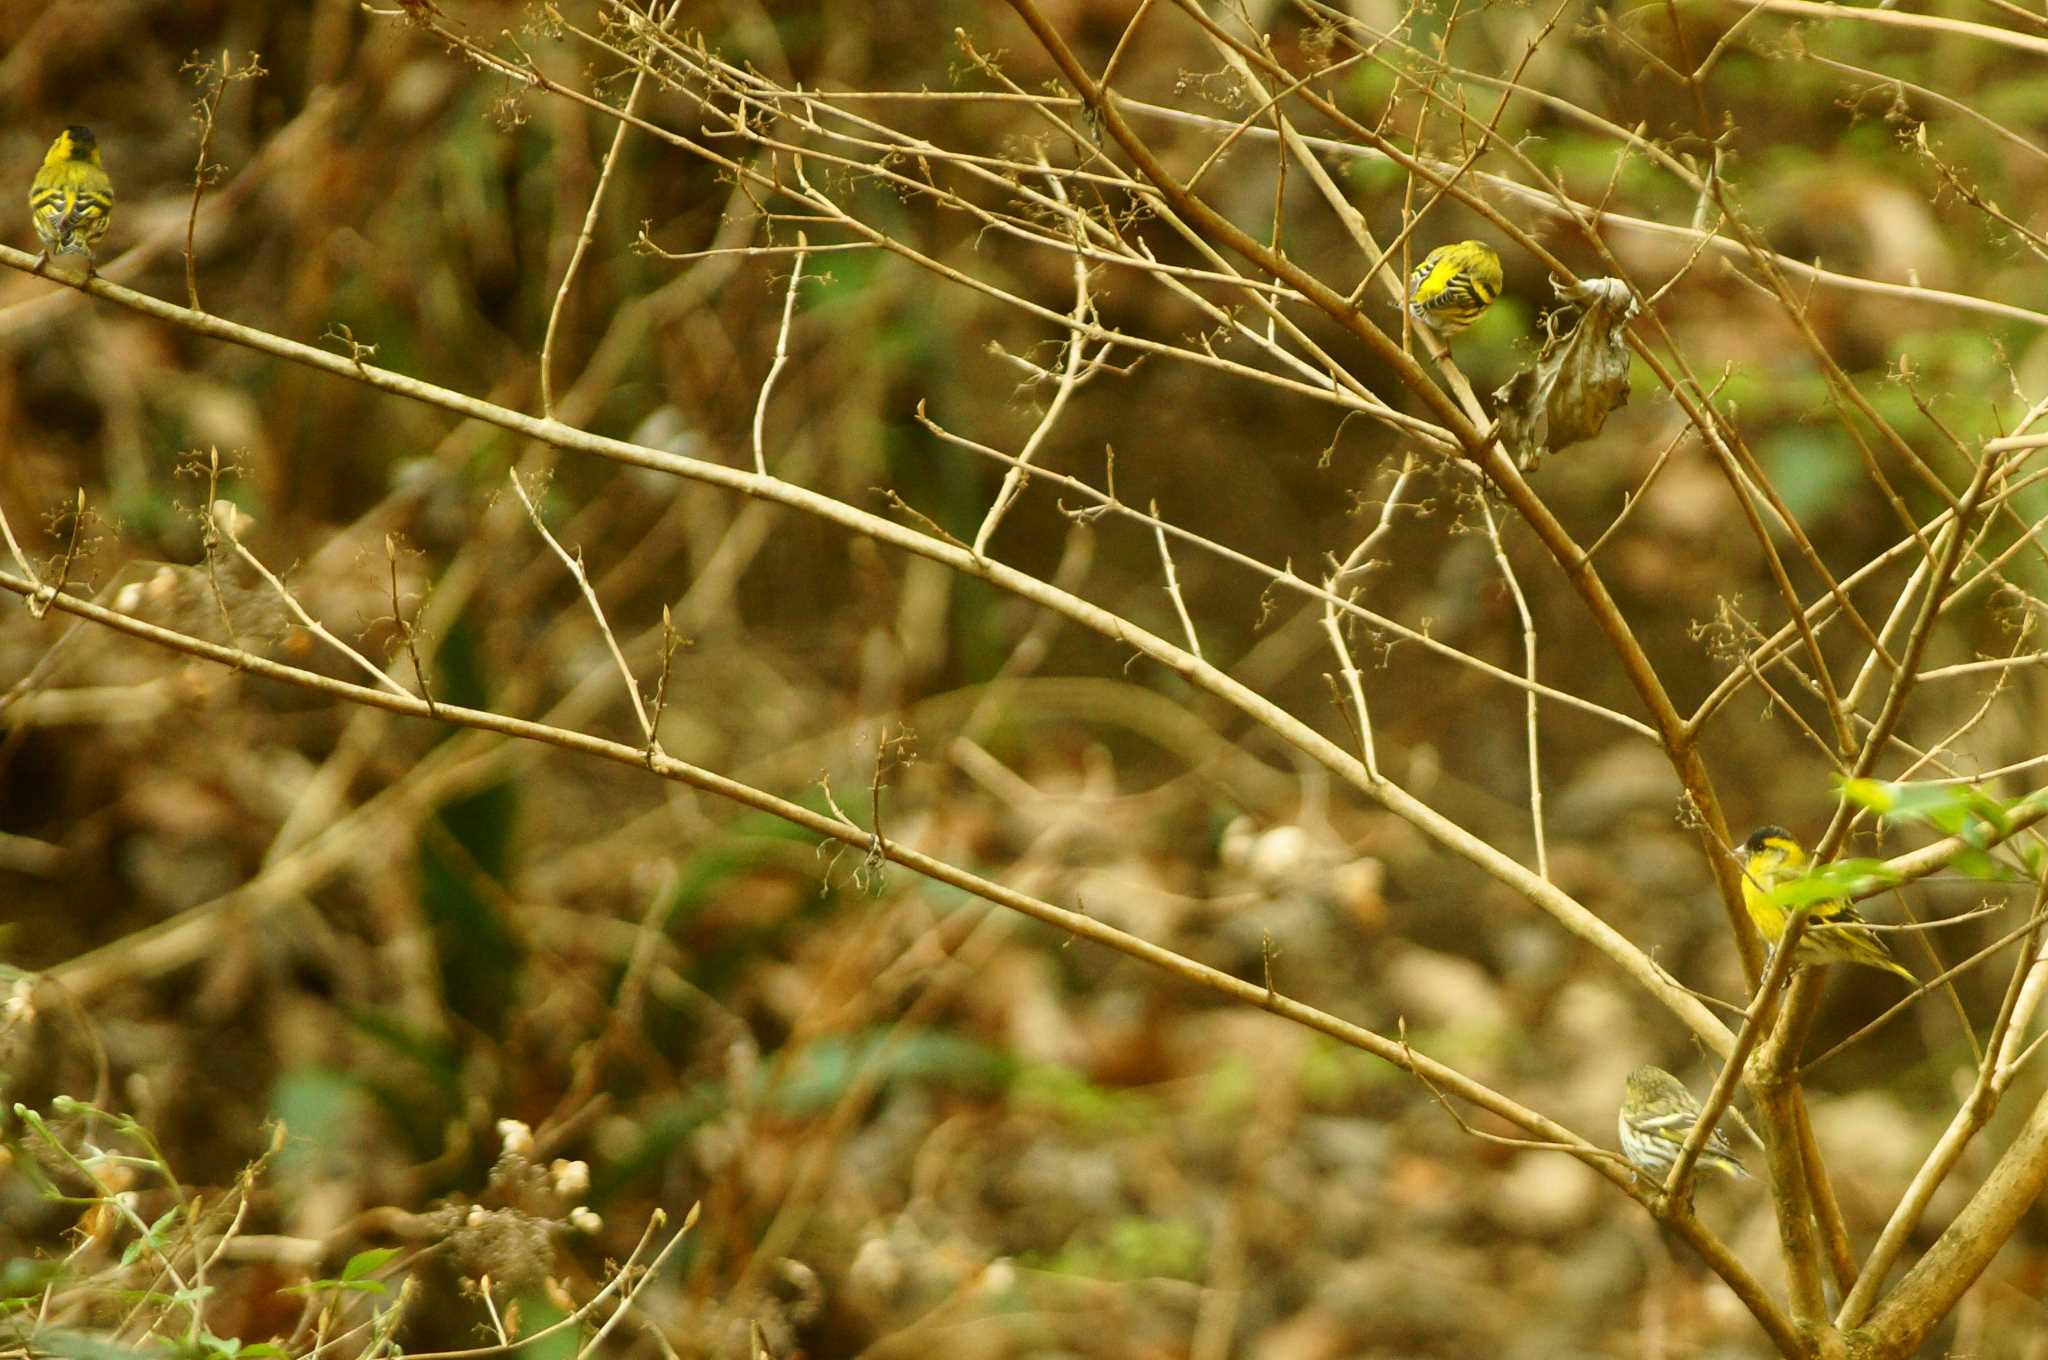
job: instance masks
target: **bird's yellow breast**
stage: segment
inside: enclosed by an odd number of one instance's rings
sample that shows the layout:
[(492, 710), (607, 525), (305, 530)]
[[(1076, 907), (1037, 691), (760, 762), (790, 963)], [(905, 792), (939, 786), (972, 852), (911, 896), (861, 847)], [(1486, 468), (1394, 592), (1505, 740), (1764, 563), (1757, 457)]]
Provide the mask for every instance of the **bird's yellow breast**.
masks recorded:
[(1805, 857), (1802, 849), (1795, 843), (1772, 838), (1748, 857), (1743, 867), (1742, 890), (1745, 907), (1752, 920), (1769, 941), (1774, 942), (1783, 935), (1786, 923), (1786, 911), (1773, 899), (1772, 890), (1796, 874)]

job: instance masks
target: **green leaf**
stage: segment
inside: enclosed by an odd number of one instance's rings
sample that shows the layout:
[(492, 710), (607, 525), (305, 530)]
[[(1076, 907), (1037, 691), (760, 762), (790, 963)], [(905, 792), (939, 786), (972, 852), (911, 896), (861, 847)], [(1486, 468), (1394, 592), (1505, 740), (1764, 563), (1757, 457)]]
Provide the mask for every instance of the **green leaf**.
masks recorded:
[(182, 1360), (242, 1360), (246, 1357), (281, 1357), (284, 1353), (278, 1346), (269, 1343), (245, 1344), (240, 1338), (220, 1337), (202, 1328), (195, 1336), (176, 1343), (171, 1352)]
[(382, 1282), (374, 1280), (345, 1281), (330, 1279), (322, 1279), (280, 1288), (277, 1292), (289, 1294), (308, 1295), (327, 1293), (352, 1292), (362, 1294), (389, 1295), (389, 1290)]
[(155, 1360), (164, 1353), (158, 1349), (132, 1348), (93, 1334), (56, 1329), (45, 1329), (36, 1334), (36, 1354), (56, 1360)]
[(1794, 517), (1803, 523), (1845, 508), (1856, 501), (1864, 484), (1861, 462), (1847, 436), (1832, 428), (1786, 425), (1759, 440), (1759, 457)]
[(986, 1089), (1005, 1085), (1013, 1073), (1013, 1062), (1006, 1054), (973, 1040), (937, 1029), (890, 1036), (877, 1028), (857, 1035), (827, 1035), (801, 1048), (770, 1095), (775, 1109), (794, 1114), (816, 1113), (831, 1108), (871, 1063), (880, 1063), (880, 1075), (892, 1082), (909, 1081)]
[[(1981, 852), (1993, 842), (2009, 839), (2015, 827), (2014, 813), (2025, 810), (2032, 797), (2005, 803), (1976, 786), (1927, 783), (1887, 783), (1861, 779), (1842, 782), (1840, 791), (1846, 799), (1881, 813), (1888, 822), (1928, 825), (1977, 848), (1977, 852), (1960, 854), (1951, 862), (1956, 871), (1981, 879), (2004, 878), (2006, 873)], [(2036, 851), (2022, 850), (2023, 860), (2031, 860)]]
[(165, 1234), (182, 1212), (183, 1205), (174, 1205), (149, 1226), (143, 1234), (126, 1245), (122, 1254), (121, 1262), (124, 1266), (133, 1264), (145, 1251), (163, 1255)]
[(544, 1336), (539, 1335), (567, 1316), (544, 1295), (537, 1292), (527, 1292), (520, 1295), (521, 1312), (529, 1339), (521, 1341), (512, 1352), (516, 1360), (574, 1360), (584, 1340), (575, 1328), (568, 1327)]
[(0, 1299), (35, 1298), (48, 1286), (62, 1277), (63, 1269), (60, 1262), (17, 1256), (0, 1263)]
[(1779, 885), (1772, 890), (1771, 897), (1776, 904), (1789, 910), (1806, 909), (1820, 903), (1839, 901), (1855, 896), (1863, 896), (1883, 887), (1894, 886), (1901, 881), (1900, 876), (1882, 861), (1869, 858), (1849, 858), (1815, 867), (1808, 873)]
[(1159, 1277), (1192, 1280), (1200, 1278), (1207, 1246), (1199, 1228), (1187, 1222), (1129, 1217), (1112, 1222), (1106, 1231), (1087, 1240), (1073, 1240), (1051, 1256), (1032, 1262), (1051, 1273), (1080, 1277), (1128, 1280)]
[(443, 991), (451, 1010), (490, 1036), (500, 1036), (517, 995), (526, 951), (501, 910), (502, 890), (511, 856), (516, 806), (514, 787), (501, 782), (444, 803), (436, 810), (437, 828), (421, 835), (416, 848), (420, 905), (432, 931)]
[(2000, 879), (2008, 877), (1994, 859), (1985, 851), (1974, 849), (1965, 849), (1957, 854), (1950, 862), (1951, 869), (1970, 877), (1982, 880)]
[(279, 1157), (279, 1171), (289, 1180), (343, 1177), (354, 1174), (355, 1143), (351, 1132), (374, 1117), (356, 1081), (340, 1072), (316, 1065), (291, 1067), (279, 1077), (270, 1094), (270, 1115), (292, 1132)]
[(357, 1253), (349, 1258), (342, 1271), (340, 1280), (346, 1282), (359, 1280), (382, 1267), (401, 1253), (399, 1248), (374, 1248)]
[(1159, 1127), (1164, 1116), (1156, 1101), (1144, 1093), (1099, 1085), (1078, 1070), (1057, 1064), (1037, 1064), (1022, 1069), (1012, 1087), (1012, 1100), (1018, 1108), (1046, 1112), (1076, 1127), (1096, 1133), (1130, 1135)]

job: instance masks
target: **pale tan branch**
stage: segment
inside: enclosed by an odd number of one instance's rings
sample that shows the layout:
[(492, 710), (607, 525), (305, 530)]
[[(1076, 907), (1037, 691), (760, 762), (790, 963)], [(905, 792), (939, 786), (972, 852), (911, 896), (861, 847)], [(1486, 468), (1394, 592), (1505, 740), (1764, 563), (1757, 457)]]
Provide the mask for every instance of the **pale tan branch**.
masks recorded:
[(2048, 39), (1967, 21), (1890, 9), (1817, 2), (1813, 0), (1724, 0), (1724, 5), (1765, 10), (1772, 13), (1806, 19), (1834, 21), (1854, 21), (1971, 38), (2028, 52), (2037, 56), (2048, 55)]
[[(232, 322), (181, 308), (96, 277), (76, 284), (94, 296), (210, 338), (227, 340), (337, 377), (475, 419), (562, 449), (669, 474), (782, 505), (990, 583), (1144, 655), (1256, 721), (1448, 850), (1505, 883), (1595, 949), (1645, 989), (1715, 1051), (1726, 1051), (1734, 1035), (1670, 974), (1589, 909), (1482, 839), (1389, 781), (1372, 778), (1358, 760), (1325, 736), (1224, 672), (1107, 610), (961, 546), (778, 479), (582, 431)], [(34, 258), (0, 245), (0, 263), (29, 272)]]

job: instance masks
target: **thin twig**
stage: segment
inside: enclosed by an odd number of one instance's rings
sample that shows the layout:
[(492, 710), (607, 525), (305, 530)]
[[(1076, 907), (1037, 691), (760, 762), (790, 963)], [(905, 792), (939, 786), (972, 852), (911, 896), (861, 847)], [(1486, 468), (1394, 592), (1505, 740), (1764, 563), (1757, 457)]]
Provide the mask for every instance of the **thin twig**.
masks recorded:
[(1698, 1159), (1710, 1139), (1743, 1076), (1748, 1055), (1768, 1029), (1780, 994), (1796, 966), (1796, 943), (1810, 919), (1810, 913), (1796, 913), (1789, 922), (1746, 1012), (1732, 1051), (1726, 1057), (1695, 1122), (1664, 1180), (1664, 1193), (1678, 1199), (1687, 1195)]
[[(1173, 560), (1163, 529), (1155, 524), (1155, 541), (1162, 563), (1166, 589), (1182, 626), (1189, 650), (1197, 659), (1203, 656), (1196, 630), (1187, 608)], [(1158, 520), (1158, 508), (1155, 500), (1149, 507), (1153, 519)]]
[(651, 747), (657, 740), (636, 680), (605, 615), (579, 553), (571, 555), (547, 528), (536, 505), (529, 496), (515, 469), (508, 469), (508, 479), (534, 527), (572, 576), (590, 609), (597, 627), (606, 642), (630, 699), (643, 736)]
[(1995, 1111), (2004, 1083), (1999, 1059), (2019, 1003), (2023, 982), (2033, 967), (2042, 924), (2048, 920), (2048, 878), (2037, 889), (2033, 911), (2024, 930), (2025, 944), (2006, 989), (1971, 1090), (1913, 1179), (1872, 1248), (1855, 1283), (1840, 1305), (1835, 1325), (1846, 1330), (1858, 1326), (1868, 1315), (1887, 1276), (1923, 1217), (1929, 1203), (1973, 1139)]
[[(1536, 624), (1525, 593), (1509, 559), (1483, 486), (1476, 493), (1483, 524), (1494, 559), (1514, 602), (1520, 621), (1524, 654), (1524, 675), (1533, 686), (1538, 674)], [(1529, 808), (1537, 874), (1546, 879), (1550, 878), (1543, 805), (1539, 735), (1539, 712), (1533, 690), (1524, 694), (1524, 719)]]
[[(1064, 347), (1064, 358), (1050, 401), (1004, 477), (995, 498), (973, 538), (973, 549), (977, 556), (985, 555), (991, 538), (1022, 489), (1029, 466), (1068, 403), (1083, 374), (1086, 330), (1093, 308), (1085, 259), (1076, 253), (1071, 266), (1074, 300), (1069, 313), (1072, 323)], [(1050, 177), (1049, 186), (1061, 204), (1066, 202), (1066, 192), (1058, 177)]]
[(188, 304), (193, 311), (201, 310), (196, 278), (196, 228), (203, 194), (224, 167), (211, 163), (209, 159), (219, 106), (228, 84), (256, 78), (267, 74), (256, 53), (251, 52), (248, 60), (240, 70), (234, 68), (231, 51), (223, 50), (217, 62), (187, 63), (185, 69), (194, 73), (194, 79), (209, 86), (195, 103), (192, 117), (202, 125), (193, 173), (193, 190), (187, 217), (184, 247), (184, 263)]
[(299, 624), (338, 652), (377, 683), (395, 693), (410, 693), (384, 670), (340, 638), (309, 613), (282, 580), (243, 543), (239, 535), (240, 512), (230, 501), (216, 500), (209, 509), (208, 518), (214, 532), (232, 548), (241, 561), (265, 580)]
[(791, 271), (772, 362), (759, 390), (752, 425), (752, 442), (756, 472), (765, 476), (768, 472), (765, 444), (765, 420), (771, 393), (777, 378), (789, 361), (789, 341), (795, 305), (809, 242), (806, 233), (799, 232), (797, 249)]
[(414, 619), (408, 619), (403, 612), (400, 591), (398, 568), (399, 554), (398, 544), (394, 535), (387, 533), (384, 538), (394, 625), (412, 663), (421, 696), (427, 703), (430, 715), (434, 710), (434, 701), (417, 644), (417, 630)]
[[(592, 244), (611, 177), (622, 156), (630, 123), (622, 119), (615, 124), (612, 141), (600, 168), (585, 215), (549, 312), (539, 364), (543, 414), (550, 419), (556, 417), (553, 377), (556, 338), (569, 296), (584, 258)], [(644, 66), (636, 71), (624, 107), (629, 116), (636, 110), (649, 74)], [(672, 0), (667, 13), (660, 21), (664, 27), (673, 20), (683, 0)]]

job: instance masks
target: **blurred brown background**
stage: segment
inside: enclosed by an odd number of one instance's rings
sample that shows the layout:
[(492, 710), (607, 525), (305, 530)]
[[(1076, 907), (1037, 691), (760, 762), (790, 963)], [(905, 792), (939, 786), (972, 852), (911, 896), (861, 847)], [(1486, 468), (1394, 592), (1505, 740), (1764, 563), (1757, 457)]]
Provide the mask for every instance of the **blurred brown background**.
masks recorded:
[[(756, 1321), (775, 1355), (1324, 1356), (1763, 1354), (1747, 1317), (1582, 1166), (1471, 1139), (1411, 1080), (1310, 1034), (646, 774), (348, 706), (19, 609), (1, 614), (0, 958), (70, 980), (5, 1030), (5, 1100), (91, 1099), (140, 1120), (188, 1186), (225, 1186), (286, 1127), (245, 1231), (315, 1244), (218, 1268), (207, 1327), (255, 1343), (302, 1321), (279, 1287), (424, 1228), (380, 1213), (477, 1202), (556, 1217), (491, 1175), (507, 1117), (538, 1130), (541, 1156), (586, 1160), (596, 1232), (556, 1231), (538, 1260), (460, 1244), (423, 1261), (402, 1339), (410, 1350), (475, 1344), (482, 1308), (457, 1282), (491, 1268), (545, 1317), (550, 1274), (580, 1301), (661, 1208), (704, 1216), (610, 1345), (640, 1354), (745, 1354)], [(506, 490), (509, 467), (531, 476), (650, 693), (667, 605), (680, 632), (661, 735), (669, 752), (785, 796), (866, 816), (878, 760), (890, 835), (1252, 979), (1387, 1030), (1607, 1143), (1624, 1072), (1652, 1059), (1706, 1085), (1682, 1032), (1525, 903), (1320, 778), (1269, 735), (1100, 638), (822, 522), (695, 484), (574, 458), (10, 272), (0, 275), (0, 507), (40, 565), (62, 552), (83, 487), (78, 588), (165, 623), (354, 679), (249, 571), (206, 568), (198, 506), (225, 495), (253, 519), (243, 538), (327, 625), (411, 685), (393, 612), (417, 619), (436, 697), (638, 741), (620, 681), (574, 585)], [(221, 91), (195, 259), (206, 310), (305, 343), (374, 345), (376, 365), (538, 412), (540, 342), (614, 126), (586, 108), (481, 72), (428, 33), (348, 0), (63, 0), (0, 7), (0, 162), (23, 188), (58, 127), (92, 126), (121, 199), (98, 265), (110, 280), (180, 303), (204, 62), (264, 68)], [(971, 539), (1001, 471), (937, 440), (914, 417), (1014, 450), (1042, 409), (1009, 355), (1055, 362), (1055, 329), (889, 255), (814, 254), (765, 426), (775, 474), (884, 514), (885, 488), (945, 531)], [(2004, 205), (2040, 203), (2045, 162), (1965, 117), (1935, 122), (1936, 157), (1915, 153), (1889, 93), (1796, 55), (1775, 19), (1718, 65), (1708, 92), (1735, 196), (1779, 251), (1841, 271), (2048, 310), (2041, 262), (1945, 185), (1946, 166)], [(705, 163), (629, 136), (556, 340), (556, 405), (570, 424), (716, 462), (751, 467), (755, 397), (774, 357), (789, 257), (652, 255), (793, 241)], [(1080, 389), (1040, 461), (1118, 495), (1263, 561), (1315, 577), (1374, 523), (1398, 440), (1272, 388), (1157, 357)], [(1723, 606), (1779, 626), (1763, 555), (1665, 396), (1646, 381), (1600, 439), (1548, 462), (1537, 488), (1582, 544), (1601, 536), (1667, 443), (1681, 444), (1598, 562), (1683, 709), (1728, 671)], [(1923, 516), (1934, 494), (1830, 400), (1823, 371), (1776, 302), (1709, 260), (1660, 303), (1660, 316), (1840, 576), (1898, 540), (1856, 441)], [(1546, 705), (1542, 753), (1553, 877), (1696, 988), (1738, 996), (1734, 947), (1661, 755), (1612, 723)], [(1054, 71), (1002, 3), (689, 4), (681, 22), (777, 82), (838, 90), (984, 89), (953, 29), (1036, 93)], [(2037, 324), (1821, 288), (1807, 319), (1855, 384), (1958, 486), (1945, 436), (1996, 433), (2048, 385)], [(1416, 647), (1359, 640), (1387, 773), (1507, 852), (1530, 855), (1521, 695)], [(1853, 1227), (1872, 1233), (1945, 1116), (1967, 1046), (1953, 1008), (1930, 1001), (1816, 1073), (1816, 1114)], [(1500, 668), (1521, 668), (1520, 625), (1460, 479), (1445, 476), (1388, 539), (1366, 603)], [(1191, 550), (1175, 560), (1207, 657), (1348, 745), (1319, 618), (1243, 569)], [(1076, 522), (1037, 484), (998, 534), (996, 555), (1178, 639), (1149, 531)], [(1819, 830), (1830, 767), (1752, 690), (1710, 728), (1707, 747), (1732, 818)], [(2048, 88), (2032, 64), (1985, 46), (1837, 25), (1807, 36), (1832, 57), (1924, 81), (2038, 139)], [(1700, 129), (1626, 45), (1567, 16), (1519, 79), (1697, 157)], [(1581, 199), (1683, 225), (1696, 206), (1650, 164), (1557, 109), (1520, 100), (1502, 130)], [(851, 179), (841, 200), (938, 261), (1065, 311), (1068, 262)], [(1633, 697), (1566, 581), (1523, 529), (1505, 535), (1541, 630), (1543, 680), (1633, 714)], [(444, 2), (464, 32), (616, 104), (631, 76), (530, 5)], [(1981, 1355), (2041, 1355), (2039, 1214), (1944, 1337)], [(1221, 118), (1212, 53), (1162, 9), (1123, 58), (1120, 90)], [(1009, 104), (898, 101), (856, 107), (944, 146), (1015, 156), (1046, 131)], [(6, 1294), (34, 1299), (78, 1214), (0, 1172)], [(1525, 360), (1548, 280), (1509, 251), (1508, 294), (1456, 350), (1483, 392)], [(1980, 769), (2039, 753), (2041, 684), (2015, 675), (1957, 754)], [(1450, 55), (1477, 72), (1510, 70), (1545, 15), (1500, 4), (1461, 17)], [(1182, 343), (1205, 323), (1156, 287), (1111, 271), (1098, 298), (1106, 324)], [(1325, 210), (1289, 181), (1288, 254), (1347, 289), (1361, 265)], [(2018, 617), (1986, 588), (1944, 620), (1927, 664), (2013, 649)], [(1737, 12), (1624, 6), (1615, 21), (1657, 52), (1706, 52)], [(1204, 186), (1220, 209), (1270, 228), (1274, 157), (1247, 143)], [(1776, 1251), (1761, 1195), (1709, 1185), (1701, 1211), (1756, 1261)], [(1100, 72), (1131, 7), (1069, 2), (1046, 11)], [(1838, 1040), (1895, 997), (1879, 974), (1838, 978), (1815, 1043)], [(1330, 160), (1383, 241), (1401, 226), (1399, 173)], [(1916, 699), (1916, 740), (1954, 728), (1985, 702), (1991, 676)], [(1649, 287), (1685, 264), (1687, 247), (1619, 231), (1610, 244)], [(1411, 128), (1409, 96), (1364, 67), (1342, 91)], [(1317, 319), (1304, 324), (1376, 391), (1394, 390), (1356, 343)], [(704, 138), (692, 101), (650, 88), (644, 118)], [(1489, 230), (1447, 202), (1415, 234), (1418, 247)], [(1263, 14), (1285, 60), (1317, 50), (1299, 13)], [(1176, 166), (1199, 164), (1211, 133), (1152, 123)], [(1357, 7), (1426, 47), (1443, 16)], [(1921, 890), (1926, 914), (1974, 906), (1977, 884)], [(1552, 221), (1539, 234), (1576, 269), (1593, 256)], [(1997, 976), (1962, 988), (1981, 1025), (1997, 1004)], [(2023, 550), (2010, 571), (2038, 590), (2043, 556)], [(193, 468), (213, 448), (232, 468), (217, 487)], [(1846, 674), (1861, 653), (1838, 629), (1828, 654)], [(1939, 937), (1950, 960), (1996, 921)], [(1909, 563), (1870, 587), (1880, 618)]]

